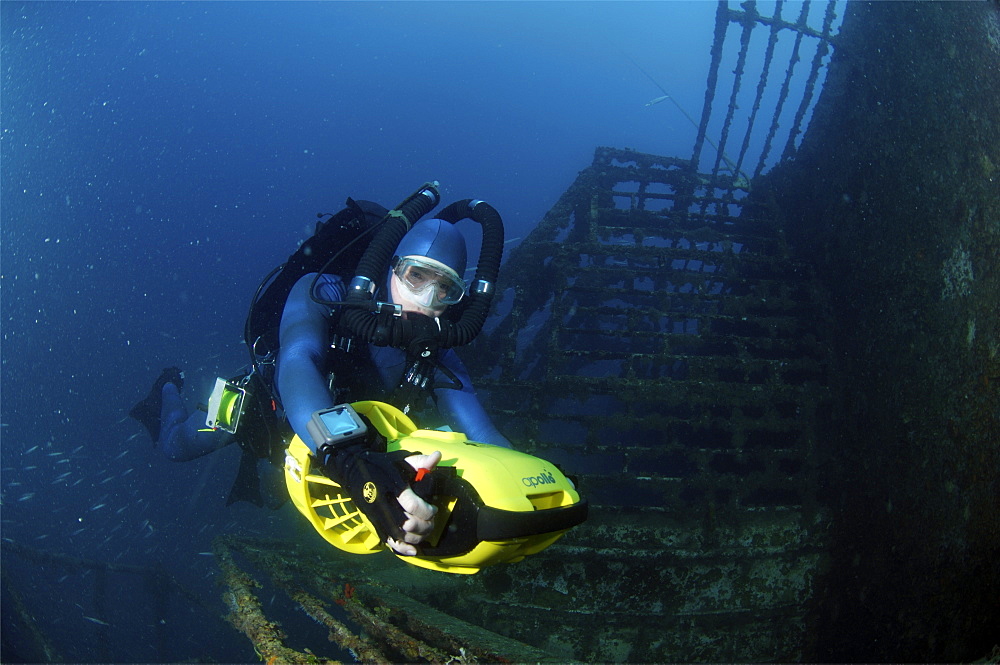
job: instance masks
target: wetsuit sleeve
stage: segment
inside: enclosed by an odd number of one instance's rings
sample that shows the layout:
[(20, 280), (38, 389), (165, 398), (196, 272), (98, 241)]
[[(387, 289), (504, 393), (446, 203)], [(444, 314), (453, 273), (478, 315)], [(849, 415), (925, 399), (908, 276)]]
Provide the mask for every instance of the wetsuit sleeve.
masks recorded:
[[(280, 344), (277, 365), (277, 386), (284, 410), (295, 433), (315, 452), (316, 444), (308, 433), (307, 425), (314, 411), (334, 406), (325, 375), (325, 362), (328, 343), (331, 309), (314, 301), (310, 296), (309, 289), (315, 273), (305, 275), (295, 283), (287, 299), (282, 315), (279, 331)], [(331, 301), (342, 301), (345, 291), (343, 283), (339, 277), (323, 275), (317, 283), (317, 295)]]
[[(512, 444), (496, 427), (482, 405), (477, 396), (466, 368), (453, 349), (449, 349), (442, 354), (441, 361), (463, 384), (462, 390), (448, 389), (435, 389), (438, 409), (447, 420), (454, 423), (454, 429), (465, 433), (469, 440), (510, 448)], [(444, 381), (443, 377), (439, 375), (437, 380)]]

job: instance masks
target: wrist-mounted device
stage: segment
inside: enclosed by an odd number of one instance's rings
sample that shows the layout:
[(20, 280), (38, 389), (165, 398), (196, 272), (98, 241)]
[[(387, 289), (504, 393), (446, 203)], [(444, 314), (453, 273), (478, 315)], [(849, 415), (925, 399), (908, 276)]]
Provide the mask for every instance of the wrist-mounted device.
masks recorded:
[(338, 450), (358, 443), (364, 440), (368, 433), (368, 427), (362, 418), (350, 404), (345, 403), (329, 408), (315, 411), (307, 425), (307, 430), (316, 443), (316, 447), (321, 462), (325, 462), (327, 457), (333, 454)]

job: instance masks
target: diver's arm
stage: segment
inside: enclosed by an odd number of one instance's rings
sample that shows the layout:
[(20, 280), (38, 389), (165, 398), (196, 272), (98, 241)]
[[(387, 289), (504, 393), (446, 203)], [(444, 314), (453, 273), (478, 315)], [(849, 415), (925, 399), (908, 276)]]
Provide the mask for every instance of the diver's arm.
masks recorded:
[[(286, 415), (296, 434), (315, 452), (317, 444), (306, 428), (313, 412), (334, 406), (324, 373), (331, 312), (330, 308), (316, 302), (310, 297), (309, 289), (315, 276), (314, 272), (301, 277), (293, 287), (288, 297), (282, 314), (279, 331), (280, 345), (277, 366), (277, 387)], [(317, 294), (328, 301), (341, 301), (344, 295), (343, 282), (338, 276), (322, 276), (317, 284)]]
[[(331, 456), (317, 453), (317, 447), (325, 442), (314, 440), (306, 427), (314, 412), (335, 406), (327, 385), (325, 367), (331, 311), (327, 306), (316, 303), (310, 296), (309, 290), (315, 274), (307, 274), (298, 280), (291, 290), (283, 311), (279, 331), (280, 346), (277, 368), (277, 386), (285, 412), (295, 432), (320, 459), (327, 458), (324, 465), (331, 476), (349, 484), (354, 495), (360, 491), (358, 483), (381, 481), (384, 489), (389, 487), (399, 505), (391, 531), (383, 525), (381, 531), (387, 545), (399, 554), (412, 556), (417, 553), (416, 545), (431, 532), (436, 508), (419, 497), (409, 488), (405, 478), (391, 463), (390, 455), (369, 450), (366, 444), (336, 450)], [(340, 277), (323, 275), (317, 282), (317, 295), (328, 301), (342, 301), (346, 292)], [(415, 469), (420, 468), (432, 469), (440, 459), (440, 452), (429, 455), (409, 454), (404, 461)], [(365, 512), (375, 524), (382, 513)]]
[[(448, 421), (454, 423), (453, 428), (466, 434), (469, 440), (510, 448), (512, 444), (496, 427), (478, 399), (466, 368), (452, 348), (442, 354), (441, 361), (464, 384), (461, 390), (442, 388), (435, 390), (439, 410)], [(443, 378), (439, 372), (437, 379), (442, 382)]]

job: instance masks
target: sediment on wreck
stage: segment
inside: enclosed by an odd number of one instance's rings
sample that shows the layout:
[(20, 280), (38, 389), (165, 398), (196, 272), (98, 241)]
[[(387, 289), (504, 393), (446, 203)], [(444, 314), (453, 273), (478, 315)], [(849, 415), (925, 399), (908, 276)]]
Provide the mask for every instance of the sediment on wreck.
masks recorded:
[(996, 3), (849, 3), (841, 36), (814, 119), (793, 162), (778, 166), (757, 189), (770, 191), (795, 252), (813, 264), (830, 296), (835, 327), (832, 375), (837, 425), (822, 434), (819, 446), (837, 451), (839, 473), (829, 481), (834, 507), (830, 570), (816, 602), (814, 658), (835, 661), (862, 659), (955, 661), (982, 658), (998, 640), (1000, 577), (1000, 275), (1000, 11)]

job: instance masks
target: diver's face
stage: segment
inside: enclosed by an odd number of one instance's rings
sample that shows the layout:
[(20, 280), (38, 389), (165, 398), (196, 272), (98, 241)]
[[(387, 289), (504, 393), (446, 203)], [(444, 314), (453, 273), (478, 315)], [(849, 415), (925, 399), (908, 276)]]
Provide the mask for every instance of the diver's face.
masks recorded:
[(414, 301), (409, 289), (404, 286), (397, 275), (393, 274), (390, 279), (390, 290), (393, 303), (399, 304), (404, 312), (410, 312), (419, 313), (433, 318), (441, 316), (447, 309), (447, 305), (440, 305), (436, 307), (429, 307)]

